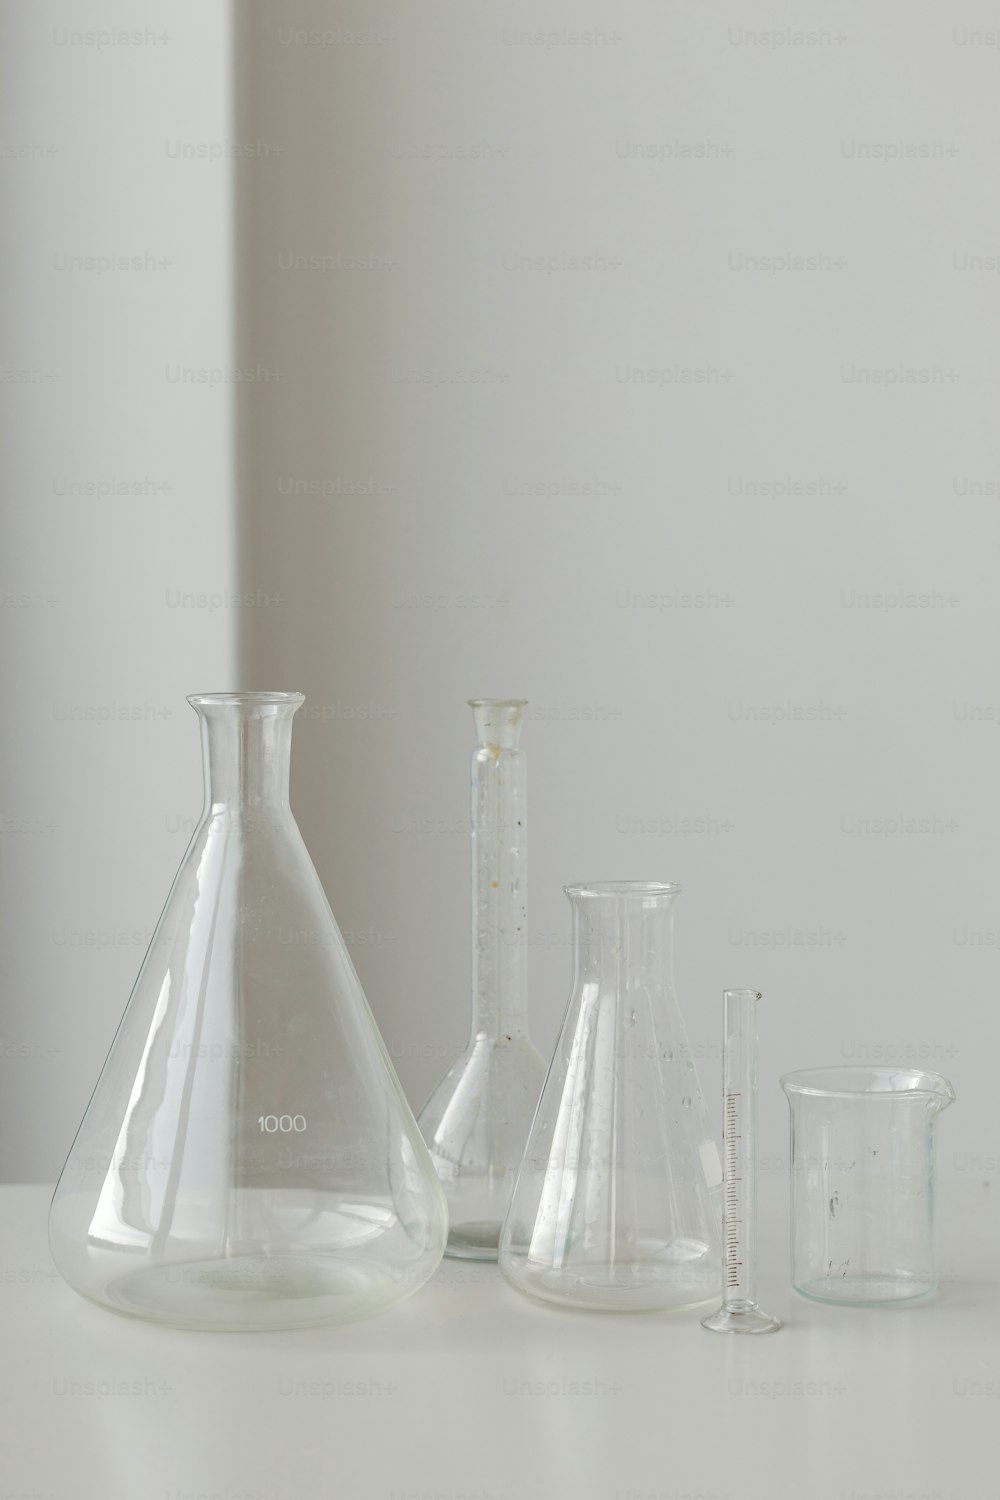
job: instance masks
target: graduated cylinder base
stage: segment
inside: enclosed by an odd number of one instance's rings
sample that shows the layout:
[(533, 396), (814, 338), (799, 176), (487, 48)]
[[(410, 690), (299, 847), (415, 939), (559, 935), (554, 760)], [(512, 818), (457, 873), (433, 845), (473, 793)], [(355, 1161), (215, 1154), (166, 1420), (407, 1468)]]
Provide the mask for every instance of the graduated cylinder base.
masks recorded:
[(701, 1325), (705, 1330), (743, 1335), (752, 1335), (779, 1331), (782, 1325), (779, 1319), (763, 1312), (755, 1306), (748, 1305), (743, 1307), (720, 1307), (715, 1313), (701, 1319)]

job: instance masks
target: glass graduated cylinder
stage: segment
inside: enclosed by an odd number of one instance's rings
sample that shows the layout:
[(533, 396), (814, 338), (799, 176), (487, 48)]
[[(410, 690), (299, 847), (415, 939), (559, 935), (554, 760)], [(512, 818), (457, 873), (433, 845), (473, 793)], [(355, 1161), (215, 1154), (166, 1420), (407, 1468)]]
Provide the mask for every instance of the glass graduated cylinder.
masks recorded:
[(723, 1031), (724, 1193), (723, 1197), (724, 1291), (722, 1307), (702, 1320), (702, 1326), (710, 1331), (749, 1334), (772, 1332), (781, 1327), (780, 1321), (758, 1308), (756, 1286), (757, 1258), (757, 1006), (761, 993), (751, 989), (725, 991), (723, 998)]

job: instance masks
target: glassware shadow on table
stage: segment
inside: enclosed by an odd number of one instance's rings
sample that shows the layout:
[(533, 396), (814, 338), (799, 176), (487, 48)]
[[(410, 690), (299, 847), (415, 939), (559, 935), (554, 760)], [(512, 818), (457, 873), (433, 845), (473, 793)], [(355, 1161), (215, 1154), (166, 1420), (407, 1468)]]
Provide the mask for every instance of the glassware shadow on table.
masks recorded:
[(794, 1072), (780, 1079), (790, 1107), (791, 1238), (792, 1284), (799, 1293), (812, 1300), (859, 1305), (907, 1303), (931, 1295), (939, 1282), (934, 1253), (934, 1150), (936, 1117), (956, 1098), (952, 1085), (939, 1074), (906, 1068), (834, 1066)]
[(471, 700), (477, 739), (471, 766), (472, 964), (472, 1023), (469, 1043), (419, 1113), (418, 1120), (446, 1194), (451, 1222), (446, 1253), (457, 1258), (496, 1260), (501, 1227), (545, 1073), (545, 1063), (528, 1036), (527, 997), (526, 805), (526, 756), (519, 745), (525, 700)]
[(422, 1286), (441, 1262), (447, 1225), (443, 1194), (287, 800), (292, 719), (303, 698), (297, 693), (219, 693), (189, 698), (201, 721), (206, 801), (54, 1196), (50, 1213), (50, 1243), (57, 1268), (76, 1291), (117, 1312), (192, 1328), (265, 1329), (344, 1321), (379, 1310)]
[(638, 1311), (693, 1306), (719, 1296), (722, 1288), (721, 1223), (722, 1170), (673, 988), (672, 911), (680, 886), (647, 881), (566, 886), (573, 912), (574, 974), (569, 1003), (521, 1164), (500, 1244), (500, 1265), (509, 1282), (527, 1295), (557, 1304), (591, 1310)]

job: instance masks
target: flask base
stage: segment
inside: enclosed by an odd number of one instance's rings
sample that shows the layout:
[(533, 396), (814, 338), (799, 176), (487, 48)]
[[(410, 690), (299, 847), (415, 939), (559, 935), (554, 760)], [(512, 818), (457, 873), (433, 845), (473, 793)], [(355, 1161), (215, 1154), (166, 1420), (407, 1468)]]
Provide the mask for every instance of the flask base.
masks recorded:
[(662, 1254), (611, 1264), (596, 1262), (592, 1264), (580, 1263), (561, 1268), (532, 1264), (529, 1257), (505, 1253), (502, 1266), (505, 1276), (517, 1290), (537, 1300), (585, 1310), (612, 1312), (670, 1311), (699, 1306), (718, 1298), (720, 1277), (717, 1265), (685, 1266), (665, 1261)]
[(92, 1302), (123, 1315), (193, 1330), (218, 1331), (266, 1331), (342, 1323), (373, 1315), (417, 1289), (427, 1277), (417, 1275), (409, 1282), (400, 1272), (364, 1261), (284, 1253), (274, 1257), (253, 1254), (169, 1264), (135, 1271), (109, 1281), (103, 1289), (83, 1292)]

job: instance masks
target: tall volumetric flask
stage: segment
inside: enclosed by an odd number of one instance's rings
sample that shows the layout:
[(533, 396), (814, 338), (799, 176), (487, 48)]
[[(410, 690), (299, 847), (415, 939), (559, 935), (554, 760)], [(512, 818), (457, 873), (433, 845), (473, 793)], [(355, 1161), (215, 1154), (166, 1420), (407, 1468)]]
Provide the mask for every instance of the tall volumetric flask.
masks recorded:
[(500, 1264), (510, 1283), (530, 1296), (567, 1306), (612, 1311), (671, 1309), (717, 1299), (722, 1289), (721, 1224), (721, 1165), (679, 1013), (672, 977), (672, 913), (679, 885), (623, 882), (566, 887), (573, 911), (574, 975), (569, 1004), (532, 1127), (501, 1239)]
[(496, 1260), (501, 1227), (545, 1073), (545, 1063), (529, 1038), (527, 1015), (526, 791), (525, 752), (519, 747), (524, 700), (472, 700), (477, 742), (472, 759), (471, 812), (472, 916), (472, 1023), (469, 1043), (419, 1114), (419, 1122), (448, 1200), (450, 1227), (446, 1254), (460, 1258)]
[(446, 1205), (419, 1131), (401, 1091), (345, 946), (288, 804), (292, 717), (303, 700), (297, 693), (218, 693), (189, 698), (200, 718), (205, 772), (205, 807), (174, 883), (117, 1034), (53, 1197), (49, 1238), (56, 1266), (74, 1289), (115, 1312), (193, 1329), (271, 1329), (340, 1322), (377, 1311), (420, 1287), (440, 1262), (446, 1235)]

